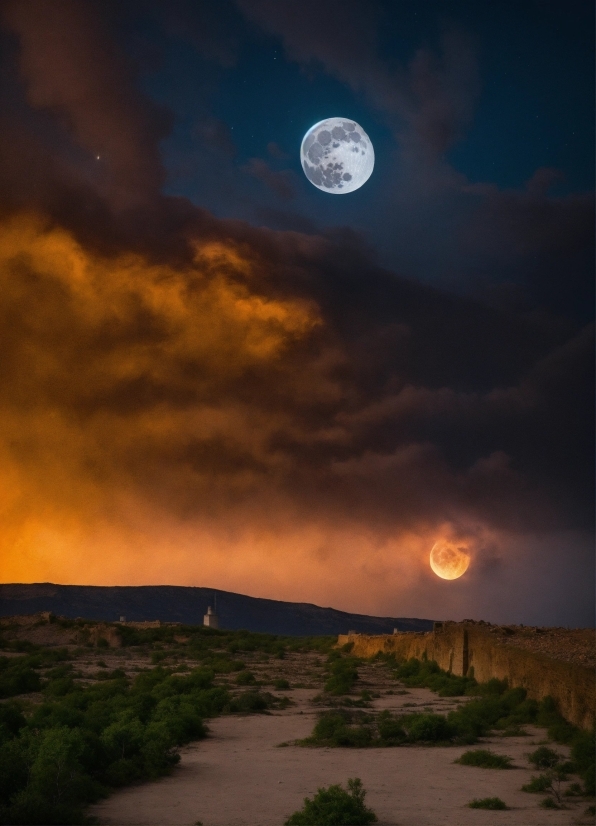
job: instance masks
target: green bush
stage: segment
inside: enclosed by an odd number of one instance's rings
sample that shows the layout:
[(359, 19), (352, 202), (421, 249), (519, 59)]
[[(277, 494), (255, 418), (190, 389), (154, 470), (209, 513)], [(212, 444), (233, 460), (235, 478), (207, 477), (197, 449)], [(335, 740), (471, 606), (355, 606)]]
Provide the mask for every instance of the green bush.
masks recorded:
[(339, 652), (333, 651), (329, 656), (327, 664), (328, 671), (330, 675), (326, 681), (324, 687), (325, 692), (336, 696), (349, 694), (352, 689), (355, 682), (358, 678), (357, 666), (358, 662), (356, 658), (348, 656), (342, 657)]
[(441, 742), (450, 740), (453, 734), (451, 726), (445, 716), (431, 713), (424, 713), (422, 714), (413, 714), (401, 719), (407, 734), (409, 742)]
[(528, 755), (529, 762), (533, 764), (536, 769), (546, 769), (555, 767), (562, 759), (562, 756), (553, 750), (545, 746), (541, 746), (536, 750)]
[(319, 788), (316, 795), (311, 799), (305, 797), (303, 808), (295, 813), (285, 821), (285, 826), (363, 826), (377, 821), (377, 817), (373, 811), (365, 806), (364, 801), (366, 793), (359, 778), (348, 779), (348, 792), (340, 785), (332, 785), (327, 788)]
[(383, 711), (378, 715), (377, 722), (379, 740), (379, 744), (385, 746), (401, 745), (407, 740), (407, 736), (401, 721), (393, 716), (389, 711)]
[(274, 681), (273, 685), (276, 690), (290, 690), (291, 686), (287, 679), (279, 678)]
[(7, 698), (34, 691), (39, 691), (41, 688), (41, 682), (39, 674), (34, 669), (30, 657), (17, 658), (0, 657), (0, 699)]
[(530, 782), (521, 787), (523, 791), (530, 793), (542, 793), (548, 790), (551, 785), (551, 780), (549, 776), (545, 774), (542, 774), (536, 777), (532, 776)]
[(235, 680), (236, 684), (241, 685), (246, 685), (255, 684), (256, 680), (255, 676), (251, 672), (244, 670), (238, 674)]
[(572, 742), (571, 751), (571, 758), (574, 764), (575, 769), (583, 780), (586, 794), (593, 796), (595, 792), (596, 763), (595, 754), (596, 739), (595, 732), (592, 728), (592, 731), (581, 731), (577, 733)]
[(492, 797), (490, 798), (474, 799), (466, 805), (471, 808), (494, 810), (507, 810), (508, 808), (504, 802), (499, 797)]
[(436, 692), (441, 696), (460, 696), (470, 693), (477, 684), (473, 677), (458, 677), (441, 670), (436, 661), (420, 661), (414, 657), (397, 667), (394, 673), (397, 678), (403, 681), (405, 685), (412, 687), (427, 687)]
[(536, 720), (537, 725), (547, 728), (548, 737), (558, 743), (565, 744), (571, 742), (577, 731), (574, 727), (563, 718), (559, 712), (555, 701), (552, 697), (548, 696), (539, 702)]
[(226, 688), (212, 685), (213, 672), (198, 668), (182, 676), (158, 667), (141, 673), (130, 683), (119, 670), (111, 673), (111, 679), (94, 683), (86, 687), (75, 684), (65, 669), (53, 671), (45, 701), (35, 707), (29, 717), (25, 717), (14, 703), (0, 703), (0, 823), (84, 823), (83, 808), (104, 793), (106, 789), (165, 774), (178, 760), (177, 747), (206, 733), (203, 719), (219, 712), (231, 701)]
[(270, 697), (262, 693), (255, 691), (249, 691), (235, 697), (229, 705), (230, 712), (252, 713), (265, 711), (271, 704)]
[(512, 758), (504, 755), (497, 754), (489, 750), (481, 749), (466, 751), (462, 756), (453, 762), (463, 765), (485, 768), (506, 769), (511, 768)]
[[(339, 709), (321, 714), (310, 737), (303, 741), (302, 745), (315, 745), (335, 747), (367, 747), (373, 743), (373, 732), (370, 725), (362, 724), (363, 720), (368, 722), (368, 718), (360, 716), (356, 718), (350, 711)], [(356, 721), (356, 725), (351, 724)]]

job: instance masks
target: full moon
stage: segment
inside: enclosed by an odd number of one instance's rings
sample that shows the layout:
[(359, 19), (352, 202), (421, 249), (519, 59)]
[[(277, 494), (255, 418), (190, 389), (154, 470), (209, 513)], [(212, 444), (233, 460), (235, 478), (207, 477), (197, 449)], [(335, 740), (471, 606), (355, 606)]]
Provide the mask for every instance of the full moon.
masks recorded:
[(435, 543), (430, 553), (430, 565), (434, 573), (438, 576), (444, 579), (451, 580), (461, 577), (469, 567), (470, 561), (470, 557), (465, 546), (459, 546), (447, 541), (442, 541)]
[(337, 117), (320, 121), (310, 128), (303, 139), (300, 152), (301, 163), (306, 176), (312, 184), (321, 190), (333, 194), (345, 194), (358, 190), (369, 178), (374, 168), (374, 151), (369, 137), (355, 121)]

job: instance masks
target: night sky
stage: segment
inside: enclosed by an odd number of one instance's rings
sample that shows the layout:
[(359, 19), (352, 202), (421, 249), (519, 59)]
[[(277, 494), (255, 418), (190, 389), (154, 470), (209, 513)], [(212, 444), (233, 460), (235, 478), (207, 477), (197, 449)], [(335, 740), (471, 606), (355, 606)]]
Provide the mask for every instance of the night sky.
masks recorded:
[[(593, 510), (594, 24), (593, 3), (574, 0), (426, 1), (200, 0), (6, 0), (0, 4), (0, 547), (2, 582), (198, 585), (373, 614), (578, 626), (594, 622)], [(375, 168), (371, 179), (355, 193), (334, 197), (310, 185), (300, 167), (299, 146), (310, 125), (336, 115), (360, 123), (374, 144)], [(470, 569), (458, 580), (441, 580), (429, 569), (429, 549), (443, 539), (469, 549)]]

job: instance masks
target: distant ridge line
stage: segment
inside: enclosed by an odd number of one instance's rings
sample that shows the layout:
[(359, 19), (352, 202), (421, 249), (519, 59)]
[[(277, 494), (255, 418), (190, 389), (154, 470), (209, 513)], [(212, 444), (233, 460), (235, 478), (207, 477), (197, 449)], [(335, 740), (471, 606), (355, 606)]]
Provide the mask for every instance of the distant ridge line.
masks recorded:
[(51, 583), (9, 583), (0, 585), (0, 616), (35, 613), (45, 611), (70, 618), (81, 617), (95, 620), (116, 621), (124, 614), (129, 621), (158, 620), (200, 625), (216, 591), (220, 628), (232, 630), (245, 629), (251, 631), (289, 635), (313, 635), (346, 633), (350, 631), (372, 634), (387, 634), (394, 630), (418, 632), (432, 630), (432, 620), (406, 617), (380, 617), (351, 613), (303, 602), (291, 602), (255, 597), (217, 589), (192, 586), (158, 585), (122, 586), (64, 585)]

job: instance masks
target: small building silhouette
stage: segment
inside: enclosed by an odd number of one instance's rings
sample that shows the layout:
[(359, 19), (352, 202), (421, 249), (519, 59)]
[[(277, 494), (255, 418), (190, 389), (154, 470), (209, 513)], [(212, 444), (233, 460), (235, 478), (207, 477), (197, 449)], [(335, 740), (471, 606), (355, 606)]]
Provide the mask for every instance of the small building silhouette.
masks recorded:
[(203, 625), (206, 627), (217, 629), (219, 628), (219, 620), (215, 610), (208, 606), (207, 612), (204, 616)]

